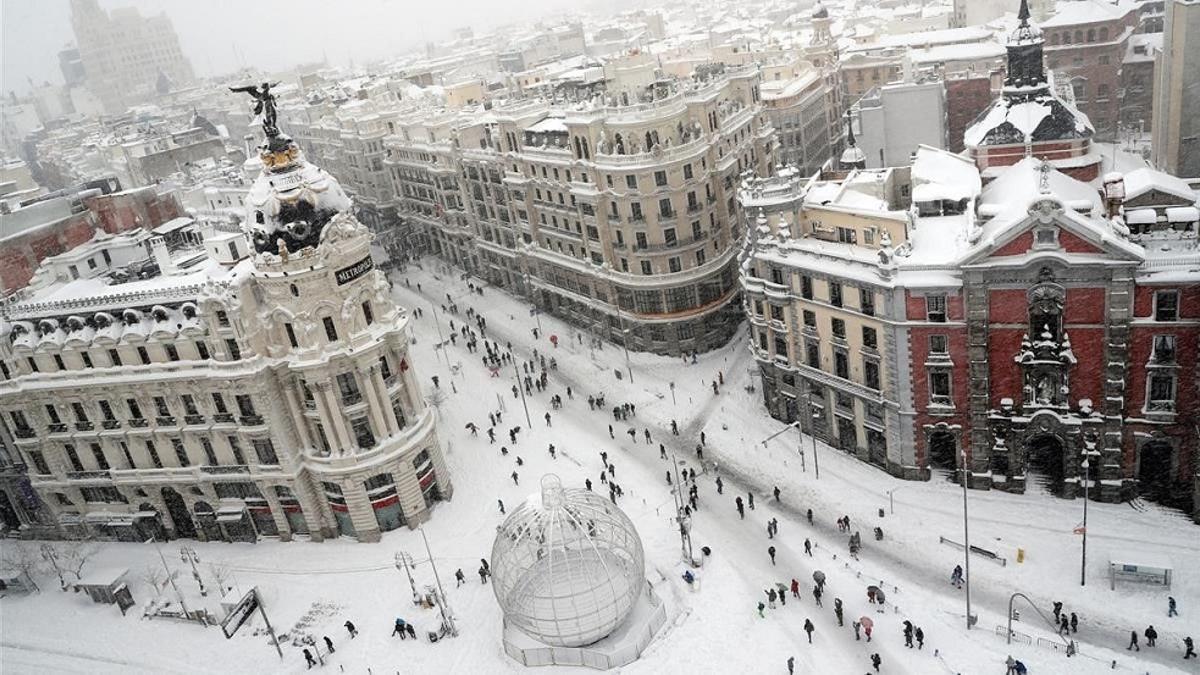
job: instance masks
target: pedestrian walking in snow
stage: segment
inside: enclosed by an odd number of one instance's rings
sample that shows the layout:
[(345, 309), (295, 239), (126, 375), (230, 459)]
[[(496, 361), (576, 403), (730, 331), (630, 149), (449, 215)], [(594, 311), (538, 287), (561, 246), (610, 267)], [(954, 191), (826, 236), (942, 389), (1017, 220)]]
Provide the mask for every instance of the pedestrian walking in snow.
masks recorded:
[(776, 502), (780, 502), (780, 490), (778, 486), (775, 486), (773, 492), (774, 497)]
[(812, 557), (811, 541), (806, 538), (804, 542), (804, 547), (806, 555)]
[(615, 439), (615, 437), (613, 427), (610, 423), (608, 426), (608, 431), (610, 435), (610, 439)]
[(873, 667), (876, 672), (880, 672), (881, 658), (878, 653), (873, 653), (870, 658)]
[(487, 432), (489, 440), (489, 444), (494, 444), (495, 440), (495, 432), (493, 428), (487, 428)]
[(784, 584), (777, 584), (777, 593), (781, 606), (786, 606), (786, 601), (787, 589)]
[(789, 675), (794, 675), (794, 657), (790, 656), (787, 660), (787, 667)]
[(669, 485), (673, 484), (672, 483), (671, 478), (671, 473), (669, 470), (665, 472), (666, 479), (666, 483)]
[(1061, 635), (1065, 633), (1069, 634), (1070, 631), (1069, 626), (1069, 620), (1065, 614), (1060, 617), (1059, 634)]
[(768, 553), (771, 559), (772, 565), (776, 565), (775, 560), (776, 550), (774, 546), (770, 546), (768, 549)]
[(1168, 618), (1178, 615), (1177, 608), (1176, 599), (1172, 596), (1168, 596)]
[(323, 639), (327, 647), (328, 653), (333, 653), (336, 651), (333, 644), (332, 640), (328, 636), (324, 636)]
[(461, 586), (465, 581), (465, 576), (461, 568), (458, 568), (455, 573), (456, 582), (456, 588)]
[(1075, 612), (1070, 612), (1070, 625), (1072, 633), (1078, 633), (1078, 618)]
[(498, 500), (498, 505), (500, 513), (500, 514), (504, 515), (506, 513), (503, 501), (499, 499)]
[(812, 634), (815, 629), (813, 624), (810, 619), (806, 618), (804, 625), (804, 629), (807, 633), (808, 641), (811, 645), (812, 641)]
[(481, 580), (481, 584), (486, 584), (488, 575), (489, 575), (489, 571), (485, 568), (481, 566), (477, 571), (478, 575), (479, 575)]
[(552, 426), (551, 423), (551, 414), (547, 411), (544, 416), (545, 422), (546, 422), (546, 426)]
[(842, 602), (840, 598), (835, 598), (834, 607), (835, 615), (837, 619), (839, 627), (844, 626), (844, 622), (843, 617), (844, 617), (843, 606)]
[(556, 459), (556, 452), (555, 447), (553, 444), (549, 444), (548, 451), (548, 452), (552, 459)]
[(765, 607), (764, 603), (760, 601), (757, 605), (757, 610), (760, 618), (765, 618), (764, 611)]
[(1056, 622), (1060, 620), (1060, 615), (1062, 611), (1063, 603), (1059, 601), (1054, 601), (1052, 608), (1053, 613)]
[(923, 648), (924, 635), (923, 631), (919, 626), (915, 630), (914, 635), (916, 639), (919, 650)]
[(775, 608), (775, 603), (777, 595), (776, 591), (773, 589), (768, 589), (765, 593), (767, 594), (768, 600), (768, 606), (773, 609)]
[(592, 482), (589, 477), (589, 479), (585, 479), (585, 486), (588, 491), (592, 491)]
[(903, 623), (904, 627), (903, 632), (906, 647), (911, 648), (913, 647), (913, 626), (911, 622), (906, 619)]
[(866, 641), (870, 643), (871, 639), (873, 628), (872, 624), (863, 623), (863, 630), (866, 637)]
[(308, 648), (303, 648), (303, 654), (307, 664), (307, 668), (310, 669), (316, 664), (316, 662)]
[(817, 585), (818, 586), (814, 586), (812, 593), (817, 606), (823, 606), (821, 601), (821, 597), (823, 592), (821, 586)]
[(706, 435), (704, 431), (700, 431), (700, 440), (702, 445), (706, 445)]
[(1148, 647), (1156, 647), (1156, 640), (1158, 635), (1156, 630), (1154, 629), (1153, 625), (1149, 625), (1144, 631), (1144, 635), (1146, 639)]
[(699, 460), (703, 460), (703, 450), (702, 446), (698, 444), (696, 447), (696, 453), (697, 457)]
[(514, 470), (511, 475), (512, 478), (514, 482), (514, 485), (519, 485), (519, 477), (518, 472)]
[(735, 502), (737, 510), (741, 519), (744, 519), (744, 507), (742, 498), (740, 496), (735, 498)]
[(794, 577), (791, 581), (790, 590), (794, 598), (799, 599), (799, 583)]
[(644, 438), (646, 444), (652, 444), (651, 433), (647, 427), (644, 431)]
[(766, 526), (766, 529), (769, 539), (773, 539), (774, 534), (772, 525), (769, 520)]
[(398, 633), (402, 640), (406, 639), (405, 623), (404, 619), (400, 618), (395, 618), (394, 628), (391, 635), (393, 637)]
[(1140, 652), (1140, 647), (1138, 644), (1138, 635), (1136, 631), (1131, 631), (1131, 638), (1129, 646), (1128, 645), (1127, 650), (1133, 650), (1135, 649)]
[(679, 435), (678, 429), (678, 425), (676, 420), (672, 419), (671, 422), (671, 429), (673, 435)]
[(636, 442), (636, 430), (635, 428), (631, 428), (626, 432), (629, 434), (631, 438), (631, 442), (637, 443)]
[(718, 476), (715, 481), (718, 494), (723, 494), (723, 483), (720, 477)]
[(1186, 660), (1197, 657), (1197, 655), (1194, 649), (1194, 643), (1192, 637), (1189, 636), (1184, 638), (1185, 654), (1183, 658)]
[(754, 497), (752, 492), (748, 492), (748, 504), (750, 509), (753, 510), (755, 509)]
[(523, 459), (519, 456), (516, 457), (516, 462), (517, 466), (523, 466)]
[(810, 526), (813, 524), (813, 512), (811, 508), (807, 509), (806, 516), (807, 516), (807, 520)]
[(344, 626), (347, 630), (349, 634), (352, 639), (357, 636), (358, 631), (353, 623), (349, 620), (344, 622)]
[(860, 633), (861, 623), (857, 621), (852, 622), (852, 626), (854, 630), (856, 642), (860, 640)]
[(410, 623), (405, 625), (406, 631), (411, 639), (416, 640), (417, 638), (414, 626)]

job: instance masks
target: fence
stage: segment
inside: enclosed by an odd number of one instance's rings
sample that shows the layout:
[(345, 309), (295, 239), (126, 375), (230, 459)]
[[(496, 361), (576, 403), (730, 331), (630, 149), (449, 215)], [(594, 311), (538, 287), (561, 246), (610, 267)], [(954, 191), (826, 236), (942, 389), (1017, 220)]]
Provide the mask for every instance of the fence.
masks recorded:
[[(971, 552), (1000, 564), (1001, 566), (1006, 567), (1007, 563), (1006, 559), (995, 552), (972, 544), (970, 547)], [(962, 549), (964, 545), (942, 536), (939, 536), (939, 542), (945, 544), (951, 545), (957, 548)]]

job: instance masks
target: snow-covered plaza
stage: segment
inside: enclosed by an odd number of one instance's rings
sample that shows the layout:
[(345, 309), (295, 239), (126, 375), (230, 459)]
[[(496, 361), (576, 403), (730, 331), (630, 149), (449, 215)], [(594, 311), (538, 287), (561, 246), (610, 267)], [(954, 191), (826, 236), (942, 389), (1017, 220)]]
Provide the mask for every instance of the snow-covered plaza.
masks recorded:
[[(415, 588), (422, 593), (437, 582), (419, 530), (385, 532), (380, 543), (264, 539), (256, 543), (192, 543), (208, 593), (204, 597), (173, 542), (157, 546), (107, 542), (87, 569), (126, 569), (135, 606), (124, 615), (79, 593), (60, 593), (55, 577), (38, 577), (41, 592), (0, 599), (0, 664), (6, 673), (233, 673), (306, 671), (300, 638), (311, 635), (323, 660), (316, 669), (355, 673), (499, 673), (525, 670), (504, 653), (500, 607), (475, 570), (490, 553), (503, 507), (516, 508), (549, 472), (560, 476), (565, 486), (607, 492), (604, 462), (622, 493), (616, 500), (643, 538), (646, 577), (666, 606), (667, 621), (628, 673), (786, 672), (790, 656), (798, 673), (864, 673), (877, 652), (883, 673), (1002, 673), (1009, 654), (1035, 673), (1198, 673), (1200, 660), (1183, 661), (1183, 638), (1200, 634), (1200, 538), (1184, 514), (1150, 505), (1089, 503), (1086, 587), (1080, 584), (1082, 500), (1062, 500), (1032, 489), (1027, 495), (974, 491), (968, 493), (970, 544), (998, 557), (971, 556), (970, 587), (974, 629), (966, 630), (965, 590), (950, 584), (951, 570), (963, 562), (963, 491), (942, 475), (928, 482), (905, 482), (796, 432), (786, 429), (765, 414), (744, 329), (725, 347), (692, 360), (633, 354), (594, 339), (549, 316), (533, 316), (524, 302), (495, 289), (473, 292), (461, 272), (430, 259), (390, 273), (396, 301), (414, 315), (411, 354), (435, 407), (455, 490), (453, 499), (435, 507), (424, 529), (459, 635), (432, 643), (425, 637), (441, 623), (439, 609), (414, 606), (408, 578), (396, 554), (411, 555)], [(228, 641), (219, 628), (142, 615), (149, 602), (174, 600), (174, 589), (151, 587), (149, 569), (165, 565), (181, 572), (175, 581), (188, 603), (223, 618), (214, 565), (237, 597), (257, 586), (274, 629), (285, 635), (281, 661), (257, 615)], [(693, 549), (711, 548), (691, 587), (686, 583), (672, 489), (689, 470), (695, 470), (699, 504), (690, 524)], [(1077, 656), (1066, 656), (1065, 641), (1020, 600), (1012, 645), (1005, 639), (1006, 607), (1019, 591), (1048, 616), (1055, 601), (1078, 618)], [(486, 339), (510, 346), (517, 363), (493, 373), (451, 333), (477, 323), (466, 315), (469, 308), (486, 319)], [(1109, 581), (1109, 561), (1167, 560), (1174, 571), (1172, 587)], [(535, 352), (553, 362), (545, 390), (514, 398), (515, 373)], [(1129, 633), (1151, 625), (1158, 631), (1158, 646), (1128, 652)], [(767, 592), (796, 579), (800, 595), (769, 607)], [(906, 619), (923, 630), (923, 647), (906, 648), (901, 627)], [(391, 635), (396, 617), (416, 625), (418, 639), (402, 641)], [(825, 573), (822, 607), (814, 604), (813, 574)], [(851, 626), (864, 616), (874, 623), (870, 641)], [(861, 531), (862, 549), (852, 558), (847, 539)], [(885, 604), (868, 602), (868, 585), (884, 591)], [(613, 406), (633, 405), (629, 419), (614, 420)], [(498, 412), (495, 443), (488, 440), (489, 414)], [(1179, 616), (1167, 618), (1168, 594), (1178, 600)], [(741, 496), (749, 507), (740, 518), (734, 499)], [(843, 626), (834, 613), (835, 598), (843, 603)], [(808, 618), (815, 626), (810, 642), (802, 627)], [(327, 654), (322, 637), (330, 637), (337, 651)], [(588, 398), (599, 396), (605, 404), (592, 410)], [(848, 516), (849, 533), (835, 522)], [(351, 640), (345, 621), (359, 630)]]

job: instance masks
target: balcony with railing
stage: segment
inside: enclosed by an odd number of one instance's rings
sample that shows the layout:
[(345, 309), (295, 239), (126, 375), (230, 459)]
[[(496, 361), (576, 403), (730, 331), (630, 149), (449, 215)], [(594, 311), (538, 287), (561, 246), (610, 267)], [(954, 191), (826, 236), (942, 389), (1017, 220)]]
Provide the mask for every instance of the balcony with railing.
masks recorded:
[(245, 426), (260, 426), (264, 425), (264, 419), (261, 415), (255, 414), (250, 415), (243, 415), (240, 419), (241, 424)]
[(172, 414), (167, 416), (158, 416), (154, 419), (157, 426), (174, 426), (176, 423), (176, 418)]
[(111, 479), (111, 473), (107, 470), (94, 470), (92, 471), (71, 471), (66, 473), (66, 477), (70, 480), (106, 480)]
[(79, 431), (89, 431), (94, 430), (94, 424), (89, 421), (79, 421), (74, 424), (75, 429)]
[(122, 426), (120, 420), (114, 419), (106, 419), (101, 422), (103, 429), (108, 430), (113, 430), (118, 429)]
[(66, 433), (68, 430), (68, 426), (63, 423), (51, 423), (47, 426), (49, 433)]
[(190, 425), (200, 425), (205, 423), (205, 418), (203, 415), (195, 414), (188, 414), (184, 416), (185, 424)]
[(129, 426), (136, 428), (140, 428), (148, 426), (148, 420), (143, 417), (137, 417), (129, 419)]
[(234, 415), (230, 413), (213, 413), (213, 421), (216, 423), (233, 423), (235, 420)]
[(37, 437), (34, 429), (30, 427), (14, 427), (14, 435), (20, 439), (28, 439)]

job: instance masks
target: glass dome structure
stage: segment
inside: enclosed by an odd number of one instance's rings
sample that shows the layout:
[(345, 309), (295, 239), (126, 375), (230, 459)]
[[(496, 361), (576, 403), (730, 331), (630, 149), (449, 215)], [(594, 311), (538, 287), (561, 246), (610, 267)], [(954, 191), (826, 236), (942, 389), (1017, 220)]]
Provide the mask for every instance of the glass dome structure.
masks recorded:
[(540, 494), (534, 494), (510, 513), (497, 533), (492, 552), (493, 590), (507, 621), (532, 638), (550, 646), (579, 647), (591, 644), (611, 634), (631, 613), (644, 585), (644, 562), (642, 544), (632, 522), (615, 504), (588, 490), (563, 488), (557, 475), (543, 476)]

